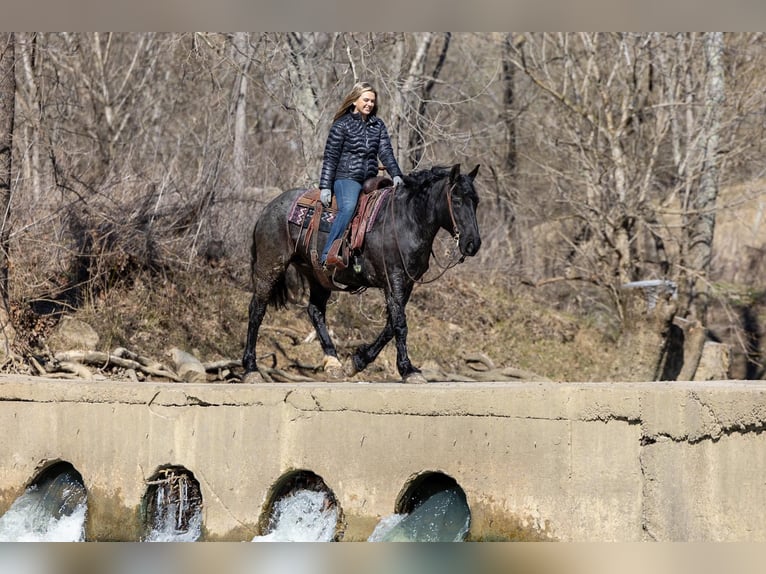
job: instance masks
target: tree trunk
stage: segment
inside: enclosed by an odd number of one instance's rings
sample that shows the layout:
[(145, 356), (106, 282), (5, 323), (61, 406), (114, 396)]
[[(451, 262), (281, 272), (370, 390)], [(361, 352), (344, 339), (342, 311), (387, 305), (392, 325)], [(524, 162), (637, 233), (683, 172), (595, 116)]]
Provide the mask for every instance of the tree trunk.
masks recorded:
[[(34, 203), (43, 198), (42, 169), (41, 152), (43, 148), (41, 140), (41, 119), (43, 114), (42, 95), (37, 79), (39, 54), (38, 41), (38, 33), (23, 34), (22, 39), (15, 38), (19, 53), (18, 59), (23, 70), (24, 88), (19, 89), (19, 98), (22, 109), (27, 108), (26, 112), (30, 119), (29, 124), (23, 131), (22, 138), (25, 159), (22, 163), (25, 178), (31, 181)], [(26, 97), (21, 96), (25, 92)]]
[(414, 118), (414, 128), (410, 135), (409, 149), (411, 150), (411, 164), (415, 166), (419, 165), (422, 158), (425, 146), (426, 116), (426, 107), (432, 96), (433, 89), (445, 62), (448, 49), (450, 44), (451, 34), (448, 32), (444, 34), (444, 42), (438, 59), (430, 78), (425, 82), (420, 91), (417, 115)]
[(237, 67), (234, 89), (234, 112), (233, 171), (233, 189), (235, 197), (241, 197), (245, 184), (247, 137), (246, 108), (248, 73), (251, 62), (251, 53), (249, 33), (245, 32), (238, 32), (233, 34), (233, 59)]
[(513, 48), (513, 34), (509, 33), (504, 37), (502, 62), (503, 68), (503, 115), (506, 133), (506, 141), (505, 168), (509, 174), (513, 175), (517, 167), (517, 144), (516, 123), (513, 112), (514, 100), (515, 67), (511, 59), (511, 55)]
[(704, 44), (706, 65), (705, 106), (706, 111), (702, 122), (700, 144), (701, 170), (697, 189), (692, 192), (690, 207), (693, 214), (687, 229), (688, 265), (690, 272), (688, 283), (689, 297), (688, 306), (690, 324), (696, 328), (685, 330), (683, 349), (683, 368), (679, 376), (679, 380), (692, 380), (699, 364), (706, 338), (706, 319), (710, 296), (709, 274), (715, 224), (715, 209), (718, 191), (718, 162), (717, 158), (722, 109), (724, 101), (723, 33), (705, 33)]
[(610, 374), (611, 380), (623, 382), (660, 380), (666, 377), (668, 349), (674, 327), (673, 323), (677, 307), (672, 291), (659, 287), (644, 289), (632, 289), (627, 291), (622, 299), (624, 322), (630, 326), (622, 330), (617, 346), (618, 351), (615, 355)]
[(0, 33), (0, 213), (2, 217), (0, 227), (0, 334), (2, 340), (0, 347), (0, 355), (8, 356), (14, 335), (14, 331), (10, 321), (9, 286), (9, 252), (11, 191), (12, 171), (12, 147), (14, 124), (16, 82), (15, 81), (15, 39), (13, 33)]
[[(416, 111), (419, 107), (413, 100), (417, 86), (424, 73), (425, 60), (433, 39), (433, 33), (415, 34), (417, 43), (415, 53), (409, 64), (407, 73), (401, 84), (401, 89), (396, 92), (392, 106), (393, 130), (392, 144), (400, 166), (405, 172), (417, 166), (413, 161), (413, 150), (408, 146), (417, 122)], [(404, 38), (399, 43), (397, 57), (402, 59), (400, 64), (404, 65)]]
[(319, 136), (318, 129), (320, 125), (320, 113), (318, 97), (316, 91), (319, 84), (313, 64), (312, 52), (315, 48), (316, 40), (312, 35), (300, 33), (289, 33), (287, 37), (290, 53), (287, 64), (292, 91), (291, 96), (295, 111), (296, 124), (298, 135), (298, 143), (302, 150), (303, 164), (300, 169), (301, 176), (305, 183), (318, 181), (318, 176), (321, 169), (322, 154), (325, 141)]
[(725, 95), (724, 88), (724, 73), (722, 57), (723, 47), (723, 33), (705, 33), (704, 42), (705, 56), (707, 67), (705, 97), (705, 113), (700, 141), (702, 162), (698, 188), (691, 203), (694, 215), (688, 230), (688, 265), (694, 272), (690, 282), (690, 315), (704, 324), (708, 307), (710, 290), (707, 277), (709, 272), (715, 223), (715, 208), (718, 191), (718, 162), (717, 158), (722, 109)]

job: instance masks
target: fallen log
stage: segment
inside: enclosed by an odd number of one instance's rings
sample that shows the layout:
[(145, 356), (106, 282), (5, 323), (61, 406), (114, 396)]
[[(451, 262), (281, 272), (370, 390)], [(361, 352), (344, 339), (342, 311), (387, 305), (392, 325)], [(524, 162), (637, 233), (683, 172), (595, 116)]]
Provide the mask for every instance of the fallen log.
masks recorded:
[(60, 370), (74, 375), (78, 378), (89, 380), (93, 378), (93, 372), (84, 365), (80, 363), (64, 361), (65, 362), (60, 362), (58, 366)]
[(226, 360), (222, 360), (202, 363), (204, 368), (208, 372), (216, 372), (222, 370), (224, 370), (241, 367), (241, 361), (228, 359)]
[(470, 368), (476, 371), (492, 371), (497, 368), (491, 358), (484, 353), (479, 352), (468, 355), (464, 359), (468, 366)]
[(118, 367), (126, 369), (133, 369), (137, 371), (141, 371), (148, 375), (164, 378), (177, 382), (181, 381), (178, 375), (165, 367), (158, 368), (151, 366), (145, 365), (136, 360), (128, 359), (108, 353), (97, 351), (67, 351), (54, 354), (54, 358), (58, 363), (67, 362), (72, 362), (98, 366), (101, 369), (112, 367)]

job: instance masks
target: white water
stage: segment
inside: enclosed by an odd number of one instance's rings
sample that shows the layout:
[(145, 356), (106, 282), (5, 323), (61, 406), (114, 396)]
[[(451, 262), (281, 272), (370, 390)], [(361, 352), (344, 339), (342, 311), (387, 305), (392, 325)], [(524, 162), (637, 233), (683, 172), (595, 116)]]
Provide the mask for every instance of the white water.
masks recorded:
[(172, 511), (165, 515), (165, 518), (157, 521), (153, 526), (150, 532), (145, 539), (146, 542), (192, 542), (196, 541), (200, 538), (202, 518), (201, 512), (195, 513), (190, 520), (187, 529), (179, 529), (176, 517)]
[[(87, 512), (87, 500), (82, 485), (60, 476), (43, 487), (30, 486), (0, 519), (0, 542), (79, 542), (85, 540), (85, 524)], [(463, 541), (470, 525), (470, 512), (463, 497), (450, 489), (433, 495), (409, 514), (392, 514), (382, 519), (367, 541), (373, 542), (414, 541)], [(270, 533), (254, 537), (252, 542), (328, 542), (333, 540), (338, 523), (338, 510), (325, 493), (309, 490), (298, 490), (275, 503)], [(180, 503), (166, 504), (162, 488), (157, 490), (157, 508), (163, 509), (145, 540), (149, 542), (193, 542), (201, 537), (202, 510), (197, 506), (184, 528), (182, 518), (187, 510), (183, 496)]]
[[(71, 514), (62, 514), (57, 518), (54, 512), (45, 505), (45, 490), (40, 489), (36, 486), (30, 486), (23, 495), (16, 499), (9, 509), (0, 519), (0, 541), (5, 542), (79, 542), (85, 540), (85, 523), (87, 511), (87, 503), (84, 497), (76, 504)], [(73, 491), (64, 491), (65, 496)]]
[[(393, 514), (383, 518), (367, 541), (374, 542), (408, 541), (413, 542), (458, 542), (464, 540), (470, 526), (470, 512), (463, 495), (456, 490), (448, 489), (432, 495), (409, 514)], [(271, 531), (267, 535), (253, 537), (253, 542), (332, 542), (337, 525), (338, 515), (337, 508), (330, 503), (325, 493), (308, 490), (298, 490), (290, 495), (279, 500), (275, 505)]]
[(308, 490), (297, 490), (289, 495), (277, 501), (274, 508), (273, 527), (267, 535), (253, 537), (253, 542), (328, 542), (333, 540), (338, 520), (338, 511), (336, 505), (330, 505), (326, 493)]
[[(157, 512), (151, 530), (144, 540), (148, 542), (193, 542), (199, 539), (201, 535), (202, 516), (201, 507), (197, 506), (191, 508), (192, 514), (188, 518), (189, 504), (188, 481), (181, 475), (176, 480), (157, 489), (156, 494), (156, 506)], [(177, 488), (177, 496), (171, 499), (171, 488)]]

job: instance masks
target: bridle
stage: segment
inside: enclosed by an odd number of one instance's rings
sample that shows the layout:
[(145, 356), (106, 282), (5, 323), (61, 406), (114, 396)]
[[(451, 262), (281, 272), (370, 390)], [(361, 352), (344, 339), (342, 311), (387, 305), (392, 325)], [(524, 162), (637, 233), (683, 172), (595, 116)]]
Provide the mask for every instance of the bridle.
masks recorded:
[[(423, 279), (417, 279), (410, 274), (406, 264), (395, 225), (394, 226), (394, 236), (400, 258), (402, 262), (402, 266), (408, 278), (415, 283), (426, 284), (436, 281), (449, 270), (465, 260), (465, 255), (461, 255), (458, 259), (451, 262), (443, 267), (436, 259), (432, 244), (431, 253), (441, 270), (439, 274), (433, 278), (427, 281)], [(452, 202), (452, 194), (457, 185), (457, 182), (452, 183), (448, 188), (446, 181), (443, 187), (446, 189), (448, 210), (453, 227), (453, 232), (452, 237), (455, 243), (455, 250), (459, 251), (459, 247), (460, 233), (458, 229)], [(389, 210), (391, 214), (392, 221), (396, 221), (395, 208), (395, 193), (389, 197)], [(391, 285), (384, 257), (384, 269), (388, 285), (390, 291)], [(387, 213), (386, 221), (388, 221), (388, 211)]]

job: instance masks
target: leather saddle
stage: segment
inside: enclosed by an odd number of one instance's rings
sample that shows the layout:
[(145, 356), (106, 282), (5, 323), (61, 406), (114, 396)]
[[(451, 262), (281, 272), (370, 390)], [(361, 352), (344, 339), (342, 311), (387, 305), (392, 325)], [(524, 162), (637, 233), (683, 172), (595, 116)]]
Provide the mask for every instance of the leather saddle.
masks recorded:
[[(332, 245), (328, 253), (328, 262), (338, 269), (347, 268), (350, 253), (360, 250), (363, 245), (366, 232), (371, 228), (379, 209), (381, 200), (393, 186), (392, 180), (385, 176), (376, 176), (364, 181), (354, 216), (347, 230)], [(338, 210), (334, 194), (330, 206), (325, 209), (320, 200), (320, 188), (306, 190), (296, 201), (288, 218), (290, 222), (301, 226), (306, 231), (297, 239), (295, 248), (301, 245), (310, 256), (314, 268), (322, 272), (317, 249), (317, 235), (320, 228), (328, 230)]]

